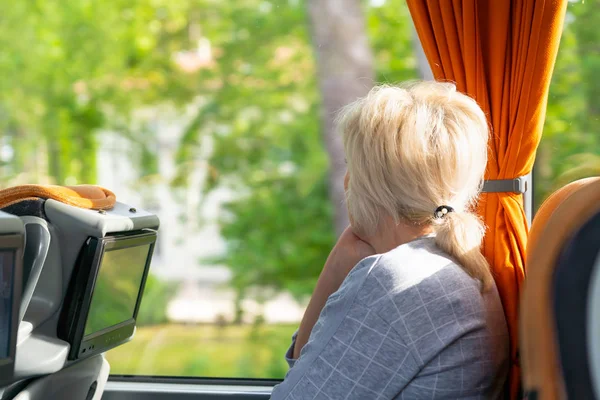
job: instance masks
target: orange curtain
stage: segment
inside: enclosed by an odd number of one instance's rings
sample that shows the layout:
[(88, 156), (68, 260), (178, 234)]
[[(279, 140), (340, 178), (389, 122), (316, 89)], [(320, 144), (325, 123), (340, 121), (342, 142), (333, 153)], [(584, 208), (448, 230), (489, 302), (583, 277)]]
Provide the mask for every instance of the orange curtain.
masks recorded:
[[(512, 179), (531, 173), (537, 147), (541, 138), (551, 77), (557, 53), (568, 0), (408, 0), (408, 5), (419, 37), (436, 79), (454, 81), (459, 90), (476, 99), (488, 117), (492, 134), (489, 145), (489, 158), (485, 179)], [(520, 289), (525, 275), (524, 262), (528, 228), (521, 195), (510, 193), (491, 193), (481, 195), (480, 212), (488, 228), (482, 249), (492, 267), (505, 311), (511, 338), (511, 370), (509, 380), (511, 398), (517, 398), (520, 380), (518, 360), (518, 309)]]

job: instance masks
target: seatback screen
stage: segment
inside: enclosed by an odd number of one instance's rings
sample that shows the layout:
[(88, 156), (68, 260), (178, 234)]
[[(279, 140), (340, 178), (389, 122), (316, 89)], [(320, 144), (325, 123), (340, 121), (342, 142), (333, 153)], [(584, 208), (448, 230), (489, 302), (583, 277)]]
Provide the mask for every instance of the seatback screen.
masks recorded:
[(10, 354), (11, 328), (12, 315), (13, 303), (12, 305), (14, 286), (13, 284), (14, 276), (15, 252), (11, 250), (0, 250), (0, 359), (8, 358)]
[(151, 245), (147, 245), (107, 250), (104, 254), (99, 269), (92, 296), (84, 333), (84, 337), (129, 320), (133, 318), (138, 297)]

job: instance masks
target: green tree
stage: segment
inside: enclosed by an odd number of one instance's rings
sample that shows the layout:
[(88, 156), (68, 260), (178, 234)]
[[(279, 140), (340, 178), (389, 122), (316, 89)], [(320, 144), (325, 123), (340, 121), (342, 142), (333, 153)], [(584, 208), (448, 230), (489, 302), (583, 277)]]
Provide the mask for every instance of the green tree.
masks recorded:
[(537, 208), (549, 194), (570, 182), (581, 178), (600, 174), (600, 164), (597, 155), (600, 151), (600, 110), (598, 106), (600, 99), (600, 90), (592, 83), (600, 69), (600, 57), (597, 46), (600, 35), (595, 27), (596, 22), (600, 22), (599, 1), (591, 0), (580, 3), (570, 3), (551, 85), (543, 137), (537, 154), (535, 167), (534, 196)]
[[(0, 109), (0, 147), (11, 148), (13, 157), (3, 156), (0, 166), (0, 186), (18, 183), (47, 183), (70, 184), (95, 182), (98, 165), (96, 160), (102, 128), (115, 130), (135, 144), (133, 158), (137, 160), (140, 180), (156, 172), (156, 158), (148, 128), (136, 123), (133, 113), (140, 107), (166, 103), (181, 105), (188, 103), (196, 94), (195, 86), (188, 86), (187, 76), (173, 59), (173, 55), (197, 45), (189, 33), (188, 2), (181, 0), (118, 0), (107, 2), (96, 0), (56, 0), (13, 2), (0, 0), (2, 11), (0, 30)], [(99, 329), (130, 314), (131, 295), (136, 295), (137, 288), (126, 288), (118, 276), (108, 282), (101, 282), (97, 288), (98, 307), (105, 307), (90, 323), (89, 329)], [(149, 276), (140, 316), (142, 325), (166, 322), (166, 303), (174, 291), (167, 285)]]
[(294, 2), (280, 3), (272, 9), (263, 8), (260, 1), (247, 1), (216, 10), (211, 20), (216, 29), (230, 31), (232, 35), (215, 35), (207, 25), (203, 28), (208, 36), (215, 38), (213, 45), (221, 50), (218, 66), (212, 73), (211, 79), (220, 82), (219, 88), (207, 96), (207, 101), (189, 127), (180, 147), (181, 177), (187, 176), (186, 167), (192, 165), (203, 136), (211, 137), (214, 147), (210, 160), (211, 173), (206, 191), (219, 187), (229, 187), (238, 196), (225, 206), (226, 214), (221, 220), (222, 232), (228, 244), (226, 253), (219, 260), (234, 271), (233, 283), (241, 292), (250, 286), (263, 285), (290, 290), (299, 295), (305, 294), (313, 284), (334, 239), (332, 224), (332, 206), (328, 199), (327, 180), (327, 156), (322, 147), (318, 116), (318, 96), (313, 55), (307, 31), (305, 6)]
[[(46, 177), (59, 184), (80, 182), (93, 183), (96, 178), (97, 131), (101, 128), (118, 128), (129, 124), (131, 111), (142, 105), (158, 101), (187, 102), (193, 93), (183, 83), (182, 74), (171, 60), (172, 53), (188, 45), (185, 39), (186, 23), (184, 1), (115, 0), (107, 3), (102, 1), (53, 0), (12, 3), (5, 0), (0, 2), (3, 10), (0, 28), (0, 74), (5, 78), (0, 81), (0, 127), (4, 141), (15, 148), (15, 157), (1, 178), (5, 183), (16, 174), (27, 173), (28, 180), (39, 181)], [(136, 138), (129, 129), (121, 129), (121, 133)]]
[[(314, 53), (309, 37), (305, 4), (294, 2), (280, 3), (272, 16), (250, 1), (241, 6), (245, 12), (226, 14), (220, 17), (235, 24), (237, 30), (250, 33), (242, 38), (215, 43), (223, 52), (219, 62), (222, 85), (191, 125), (181, 147), (181, 166), (190, 165), (201, 135), (213, 133), (214, 151), (209, 161), (212, 169), (211, 184), (207, 190), (223, 186), (231, 188), (239, 195), (226, 205), (226, 215), (221, 219), (222, 233), (227, 241), (227, 251), (217, 261), (229, 266), (234, 273), (233, 284), (242, 293), (249, 287), (260, 286), (290, 291), (300, 298), (310, 293), (335, 239), (333, 224), (333, 207), (329, 199), (328, 156), (324, 148), (319, 121), (320, 98), (316, 81)], [(410, 17), (405, 2), (394, 0), (377, 7), (366, 7), (368, 35), (377, 67), (376, 73), (378, 80), (392, 82), (415, 78), (417, 62), (412, 49)], [(262, 44), (258, 50), (252, 46), (257, 40)]]
[(373, 56), (367, 37), (365, 16), (359, 0), (347, 0), (343, 2), (333, 2), (326, 0), (308, 0), (306, 4), (309, 16), (309, 23), (316, 59), (321, 101), (321, 127), (323, 142), (328, 155), (329, 163), (328, 173), (329, 197), (333, 206), (334, 216), (333, 221), (335, 233), (339, 236), (350, 222), (345, 207), (345, 191), (343, 182), (345, 173), (345, 159), (342, 139), (335, 127), (335, 118), (340, 109), (358, 98), (366, 95), (373, 85), (374, 77)]

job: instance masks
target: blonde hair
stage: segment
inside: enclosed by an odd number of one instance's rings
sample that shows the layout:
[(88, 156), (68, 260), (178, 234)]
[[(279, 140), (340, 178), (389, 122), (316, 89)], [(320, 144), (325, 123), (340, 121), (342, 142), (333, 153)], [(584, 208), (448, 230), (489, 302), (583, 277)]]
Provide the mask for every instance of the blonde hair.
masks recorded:
[[(482, 185), (487, 159), (488, 126), (484, 113), (473, 99), (458, 92), (454, 84), (437, 82), (416, 82), (399, 87), (381, 86), (372, 89), (367, 96), (346, 107), (337, 122), (342, 133), (348, 167), (349, 179), (346, 195), (348, 209), (354, 229), (359, 233), (368, 236), (376, 231), (385, 216), (391, 216), (397, 224), (401, 221), (417, 225), (430, 224), (435, 229), (437, 245), (455, 259), (469, 275), (481, 281), (484, 289), (490, 288), (493, 279), (487, 262), (480, 249), (484, 233), (483, 225), (473, 209)], [(440, 218), (435, 212), (442, 205), (455, 209)]]

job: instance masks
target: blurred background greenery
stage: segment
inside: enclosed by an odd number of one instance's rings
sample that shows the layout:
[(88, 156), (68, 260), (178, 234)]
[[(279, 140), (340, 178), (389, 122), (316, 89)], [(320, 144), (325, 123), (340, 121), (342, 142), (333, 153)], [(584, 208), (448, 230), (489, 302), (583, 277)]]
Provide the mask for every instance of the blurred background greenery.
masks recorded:
[[(346, 215), (334, 184), (340, 172), (340, 156), (330, 124), (336, 106), (372, 84), (427, 77), (406, 4), (401, 0), (349, 0), (335, 13), (321, 12), (322, 0), (41, 0), (22, 2), (0, 1), (0, 131), (0, 184), (4, 187), (27, 182), (67, 184), (96, 183), (100, 169), (109, 167), (96, 162), (105, 131), (110, 130), (132, 144), (134, 171), (141, 187), (160, 173), (153, 130), (136, 119), (136, 110), (163, 104), (193, 113), (182, 131), (176, 154), (176, 171), (169, 183), (173, 191), (188, 187), (206, 136), (212, 140), (206, 184), (200, 189), (204, 195), (221, 186), (240, 194), (226, 203), (219, 225), (228, 250), (209, 262), (223, 264), (233, 273), (230, 283), (241, 300), (253, 286), (288, 292), (301, 302), (309, 294)], [(285, 374), (284, 352), (295, 327), (291, 325), (269, 325), (257, 318), (253, 324), (180, 325), (169, 322), (165, 309), (176, 288), (153, 275), (148, 280), (135, 341), (108, 354), (113, 373), (128, 374), (280, 378)], [(555, 189), (574, 179), (600, 174), (600, 87), (595, 80), (600, 73), (600, 0), (570, 3), (553, 80), (545, 128), (534, 171), (534, 199), (536, 207)], [(344, 94), (335, 78), (347, 75), (354, 72), (356, 91)], [(320, 29), (329, 24), (346, 29), (342, 31)], [(350, 62), (357, 53), (361, 63)]]

